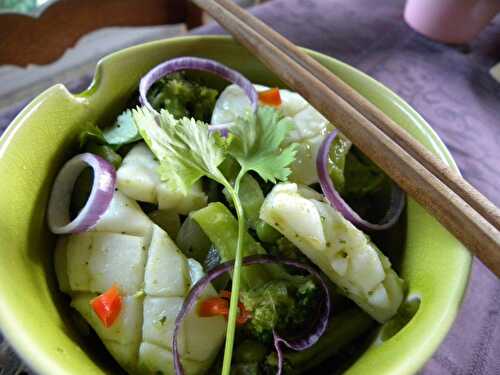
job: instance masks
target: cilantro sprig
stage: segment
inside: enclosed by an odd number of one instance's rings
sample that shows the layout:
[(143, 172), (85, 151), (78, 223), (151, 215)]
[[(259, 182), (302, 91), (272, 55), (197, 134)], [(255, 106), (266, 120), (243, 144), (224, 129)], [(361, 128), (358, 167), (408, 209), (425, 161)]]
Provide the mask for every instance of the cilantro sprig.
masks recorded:
[(295, 158), (297, 145), (293, 144), (280, 151), (280, 146), (284, 139), (288, 131), (293, 130), (294, 124), (290, 118), (286, 118), (278, 111), (271, 107), (260, 107), (256, 114), (248, 113), (243, 117), (238, 118), (235, 123), (231, 128), (231, 133), (233, 137), (228, 147), (228, 152), (237, 160), (241, 167), (240, 173), (241, 177), (249, 171), (254, 171), (260, 175), (265, 182), (270, 181), (276, 184), (276, 180), (286, 180), (291, 171), (288, 167)]
[[(254, 171), (265, 181), (285, 181), (291, 172), (289, 166), (295, 158), (297, 144), (292, 144), (282, 150), (280, 146), (287, 133), (293, 126), (290, 120), (285, 118), (278, 110), (270, 107), (260, 107), (256, 113), (248, 113), (236, 120), (229, 137), (223, 138), (217, 133), (211, 133), (207, 124), (187, 118), (176, 120), (168, 111), (162, 110), (158, 118), (145, 108), (139, 108), (132, 111), (133, 117), (140, 134), (160, 162), (160, 178), (175, 190), (188, 191), (197, 180), (205, 176), (223, 185), (232, 199), (238, 219), (238, 236), (227, 330), (222, 375), (229, 375), (234, 342), (240, 285), (240, 279), (243, 256), (242, 252), (243, 236), (247, 226), (239, 194), (240, 183), (243, 176), (250, 171)], [(240, 164), (240, 169), (233, 186), (218, 168), (228, 154)]]

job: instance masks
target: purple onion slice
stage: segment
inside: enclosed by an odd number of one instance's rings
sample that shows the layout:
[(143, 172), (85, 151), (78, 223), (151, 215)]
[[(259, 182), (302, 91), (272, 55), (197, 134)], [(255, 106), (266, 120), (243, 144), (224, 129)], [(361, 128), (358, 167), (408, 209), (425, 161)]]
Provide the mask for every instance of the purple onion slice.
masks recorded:
[(148, 101), (147, 96), (147, 92), (156, 81), (172, 73), (184, 70), (195, 70), (213, 73), (228, 81), (236, 84), (241, 87), (249, 98), (254, 112), (257, 108), (258, 102), (258, 95), (252, 83), (240, 73), (220, 63), (213, 60), (195, 57), (179, 57), (164, 62), (151, 69), (141, 80), (139, 86), (140, 103), (145, 106), (151, 111), (155, 113), (157, 112)]
[[(114, 167), (108, 162), (99, 156), (89, 153), (84, 153), (76, 156), (71, 159), (62, 167), (57, 176), (54, 183), (49, 201), (48, 210), (48, 222), (50, 230), (56, 234), (80, 233), (88, 230), (95, 226), (108, 207), (112, 199), (116, 183), (116, 173)], [(78, 177), (86, 167), (91, 167), (93, 171), (93, 182), (90, 195), (85, 205), (74, 220), (70, 220), (69, 208), (74, 185)]]
[[(328, 324), (330, 312), (330, 294), (326, 282), (318, 271), (313, 267), (296, 261), (265, 255), (246, 256), (241, 263), (245, 266), (259, 264), (266, 264), (277, 263), (289, 266), (306, 271), (312, 275), (320, 284), (324, 293), (324, 297), (319, 317), (316, 325), (310, 333), (303, 337), (292, 339), (282, 338), (274, 331), (274, 343), (278, 356), (278, 374), (281, 374), (283, 363), (283, 356), (280, 347), (280, 342), (294, 350), (303, 350), (315, 344), (325, 331)], [(177, 337), (183, 320), (191, 311), (209, 283), (234, 268), (234, 261), (228, 261), (215, 267), (206, 275), (201, 278), (190, 290), (176, 318), (173, 339), (173, 348), (174, 366), (176, 375), (184, 375), (184, 371), (181, 362), (177, 342)]]
[(223, 124), (219, 124), (215, 125), (213, 124), (209, 126), (208, 131), (212, 133), (213, 132), (220, 132), (220, 133), (223, 137), (227, 137), (229, 132), (230, 124), (232, 123), (225, 123)]
[(392, 183), (391, 188), (390, 205), (388, 210), (379, 223), (370, 223), (359, 216), (342, 198), (335, 188), (329, 174), (328, 167), (329, 151), (332, 143), (338, 134), (338, 130), (334, 130), (325, 137), (319, 149), (316, 161), (317, 171), (319, 177), (319, 181), (323, 192), (326, 198), (332, 206), (338, 210), (344, 217), (360, 229), (367, 230), (384, 230), (393, 226), (398, 220), (404, 208), (405, 202), (405, 194), (396, 184)]

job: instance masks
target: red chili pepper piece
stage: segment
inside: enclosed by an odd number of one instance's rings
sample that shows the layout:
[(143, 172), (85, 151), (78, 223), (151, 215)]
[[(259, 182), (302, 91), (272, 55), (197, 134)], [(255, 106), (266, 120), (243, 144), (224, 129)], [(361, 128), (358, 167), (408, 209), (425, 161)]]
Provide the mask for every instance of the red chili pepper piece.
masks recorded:
[[(231, 292), (225, 290), (220, 292), (220, 297), (211, 297), (204, 300), (201, 303), (198, 310), (198, 315), (202, 317), (223, 316), (227, 319), (229, 312), (229, 300), (231, 297)], [(239, 311), (236, 322), (239, 325), (243, 325), (247, 322), (250, 317), (250, 313), (244, 307), (243, 303), (240, 302), (238, 303)]]
[(280, 92), (278, 88), (273, 88), (266, 90), (258, 93), (259, 101), (264, 104), (271, 106), (277, 107), (281, 105), (282, 101), (281, 100)]
[(113, 285), (112, 287), (102, 294), (95, 298), (90, 301), (90, 303), (94, 311), (101, 321), (106, 328), (111, 327), (116, 320), (120, 313), (122, 308), (122, 297), (117, 286)]

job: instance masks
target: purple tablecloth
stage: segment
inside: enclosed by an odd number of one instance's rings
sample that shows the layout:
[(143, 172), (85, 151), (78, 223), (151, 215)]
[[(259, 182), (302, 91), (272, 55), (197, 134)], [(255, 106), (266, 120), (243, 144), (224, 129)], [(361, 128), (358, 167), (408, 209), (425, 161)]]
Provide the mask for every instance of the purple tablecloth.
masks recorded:
[[(500, 206), (500, 150), (500, 86), (488, 73), (488, 69), (500, 59), (500, 20), (499, 16), (469, 47), (456, 48), (432, 42), (412, 31), (402, 20), (403, 0), (275, 0), (253, 9), (255, 14), (294, 42), (342, 60), (360, 69), (388, 86), (412, 105), (432, 126), (450, 149), (464, 176), (468, 180), (496, 204)], [(424, 375), (500, 374), (500, 282), (481, 263), (474, 261), (470, 285), (460, 314), (444, 343), (422, 371)], [(0, 374), (11, 373), (16, 361), (13, 356), (0, 351), (0, 360), (8, 357), (8, 368), (0, 369)], [(201, 34), (222, 33), (221, 29), (214, 25), (208, 25), (194, 32)], [(1, 118), (6, 124), (11, 119)]]
[[(408, 27), (403, 19), (403, 0), (275, 0), (253, 9), (253, 13), (297, 44), (337, 58), (358, 68), (386, 85), (412, 105), (434, 128), (454, 156), (464, 177), (496, 204), (500, 206), (500, 85), (488, 73), (489, 68), (500, 61), (500, 17), (496, 18), (470, 46), (458, 48), (435, 43), (421, 36)], [(500, 281), (479, 262), (475, 260), (468, 291), (459, 316), (445, 341), (421, 373), (427, 375), (500, 374)], [(215, 25), (208, 25), (195, 32), (205, 34), (219, 34), (223, 31)]]

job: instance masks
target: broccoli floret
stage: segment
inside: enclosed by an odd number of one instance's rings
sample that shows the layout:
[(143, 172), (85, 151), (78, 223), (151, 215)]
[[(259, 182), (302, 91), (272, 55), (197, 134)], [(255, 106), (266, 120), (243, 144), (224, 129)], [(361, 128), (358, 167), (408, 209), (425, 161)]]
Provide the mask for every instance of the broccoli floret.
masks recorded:
[(241, 292), (241, 300), (246, 309), (250, 312), (251, 317), (245, 327), (248, 334), (258, 340), (264, 343), (270, 343), (272, 340), (272, 334), (273, 330), (286, 335), (287, 332), (294, 332), (302, 327), (305, 322), (309, 321), (314, 309), (318, 289), (310, 277), (297, 276), (290, 280), (273, 280), (260, 287), (247, 291)]
[(188, 79), (181, 73), (174, 73), (156, 82), (149, 91), (147, 96), (149, 101), (156, 110), (165, 109), (169, 111), (176, 119), (184, 117), (193, 117), (198, 120), (209, 122), (218, 94), (218, 90), (207, 87)]

